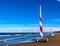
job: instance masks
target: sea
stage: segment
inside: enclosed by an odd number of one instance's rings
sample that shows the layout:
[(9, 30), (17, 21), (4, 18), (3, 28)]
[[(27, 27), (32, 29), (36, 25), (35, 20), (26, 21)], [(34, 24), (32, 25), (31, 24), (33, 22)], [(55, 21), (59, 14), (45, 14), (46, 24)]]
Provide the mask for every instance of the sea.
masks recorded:
[[(31, 39), (36, 38), (40, 38), (40, 36), (41, 38), (40, 33), (7, 33), (3, 34), (5, 33), (0, 33), (0, 41), (4, 41), (5, 43), (9, 45), (14, 44), (20, 43), (31, 42), (35, 42)], [(48, 32), (44, 33), (45, 36), (49, 34), (51, 34), (51, 32)]]

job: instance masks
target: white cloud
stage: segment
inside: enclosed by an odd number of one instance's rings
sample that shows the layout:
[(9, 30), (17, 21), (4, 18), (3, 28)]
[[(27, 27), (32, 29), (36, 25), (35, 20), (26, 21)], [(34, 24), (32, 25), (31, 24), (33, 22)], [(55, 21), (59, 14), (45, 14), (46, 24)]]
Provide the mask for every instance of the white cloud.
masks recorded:
[(59, 31), (60, 31), (60, 27), (44, 27), (44, 31), (47, 32)]
[[(0, 33), (4, 32), (2, 33), (6, 32), (13, 33), (14, 31), (14, 33), (18, 32), (16, 33), (23, 32), (39, 32), (39, 27), (0, 27)], [(44, 27), (43, 30), (45, 32), (58, 31), (60, 30), (60, 28), (56, 27), (50, 27), (52, 28), (48, 27)]]
[(22, 25), (11, 25), (7, 24), (9, 25), (1, 25), (0, 28), (0, 33), (3, 32), (12, 32), (10, 33), (17, 32), (39, 32), (39, 29), (38, 24), (34, 24)]
[(0, 27), (0, 32), (12, 32), (10, 33), (17, 32), (39, 32), (39, 28), (37, 27), (2, 27), (1, 29)]
[[(23, 32), (39, 32), (39, 25), (37, 24), (31, 24), (29, 25), (20, 25), (22, 26), (18, 25), (6, 25), (2, 27), (0, 27), (0, 33), (3, 33), (1, 32), (5, 33), (6, 32), (11, 33), (15, 32), (14, 33), (18, 32), (16, 33)], [(43, 27), (43, 31), (46, 32), (56, 31), (60, 31), (60, 27), (49, 27), (45, 26), (47, 27)]]
[(19, 24), (21, 25), (17, 24), (1, 24), (0, 27), (38, 27), (40, 25), (38, 24), (28, 24), (27, 25)]

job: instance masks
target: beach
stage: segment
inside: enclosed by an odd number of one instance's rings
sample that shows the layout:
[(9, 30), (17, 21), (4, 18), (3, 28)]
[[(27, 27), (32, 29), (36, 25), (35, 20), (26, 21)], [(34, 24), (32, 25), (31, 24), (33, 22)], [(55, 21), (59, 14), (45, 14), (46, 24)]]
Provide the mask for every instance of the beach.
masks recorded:
[(55, 34), (54, 36), (50, 36), (48, 37), (49, 41), (47, 42), (35, 42), (25, 43), (21, 43), (9, 45), (10, 46), (60, 46), (60, 33)]

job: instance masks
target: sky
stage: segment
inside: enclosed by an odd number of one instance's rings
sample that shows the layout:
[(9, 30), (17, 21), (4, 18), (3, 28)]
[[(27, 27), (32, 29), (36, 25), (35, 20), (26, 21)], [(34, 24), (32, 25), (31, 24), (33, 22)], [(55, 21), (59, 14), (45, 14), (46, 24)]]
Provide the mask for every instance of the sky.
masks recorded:
[[(1, 31), (3, 31), (4, 32), (4, 30), (3, 29), (5, 29), (5, 28), (10, 27), (9, 30), (11, 29), (14, 29), (15, 30), (15, 28), (14, 27), (18, 28), (17, 27), (20, 28), (23, 27), (23, 29), (26, 28), (27, 31), (27, 27), (31, 28), (31, 29), (36, 30), (36, 27), (38, 27), (39, 30), (39, 15), (40, 15), (40, 4), (42, 6), (42, 19), (43, 19), (43, 27), (60, 27), (60, 0), (0, 0), (0, 29), (1, 29)], [(9, 32), (7, 29), (5, 31), (7, 32), (8, 31)], [(21, 30), (21, 29), (18, 29)], [(13, 27), (11, 28), (11, 27)], [(32, 27), (32, 28), (31, 27)], [(30, 29), (29, 30), (30, 30)]]

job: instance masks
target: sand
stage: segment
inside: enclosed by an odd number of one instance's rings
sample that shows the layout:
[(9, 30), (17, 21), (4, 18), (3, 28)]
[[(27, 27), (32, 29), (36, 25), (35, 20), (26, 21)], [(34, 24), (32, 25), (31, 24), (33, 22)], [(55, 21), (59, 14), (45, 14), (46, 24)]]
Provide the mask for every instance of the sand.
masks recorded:
[(49, 38), (49, 41), (47, 42), (36, 42), (26, 43), (22, 43), (11, 45), (8, 46), (60, 46), (60, 33), (56, 33), (58, 34), (55, 34), (55, 36), (51, 36), (47, 38)]

